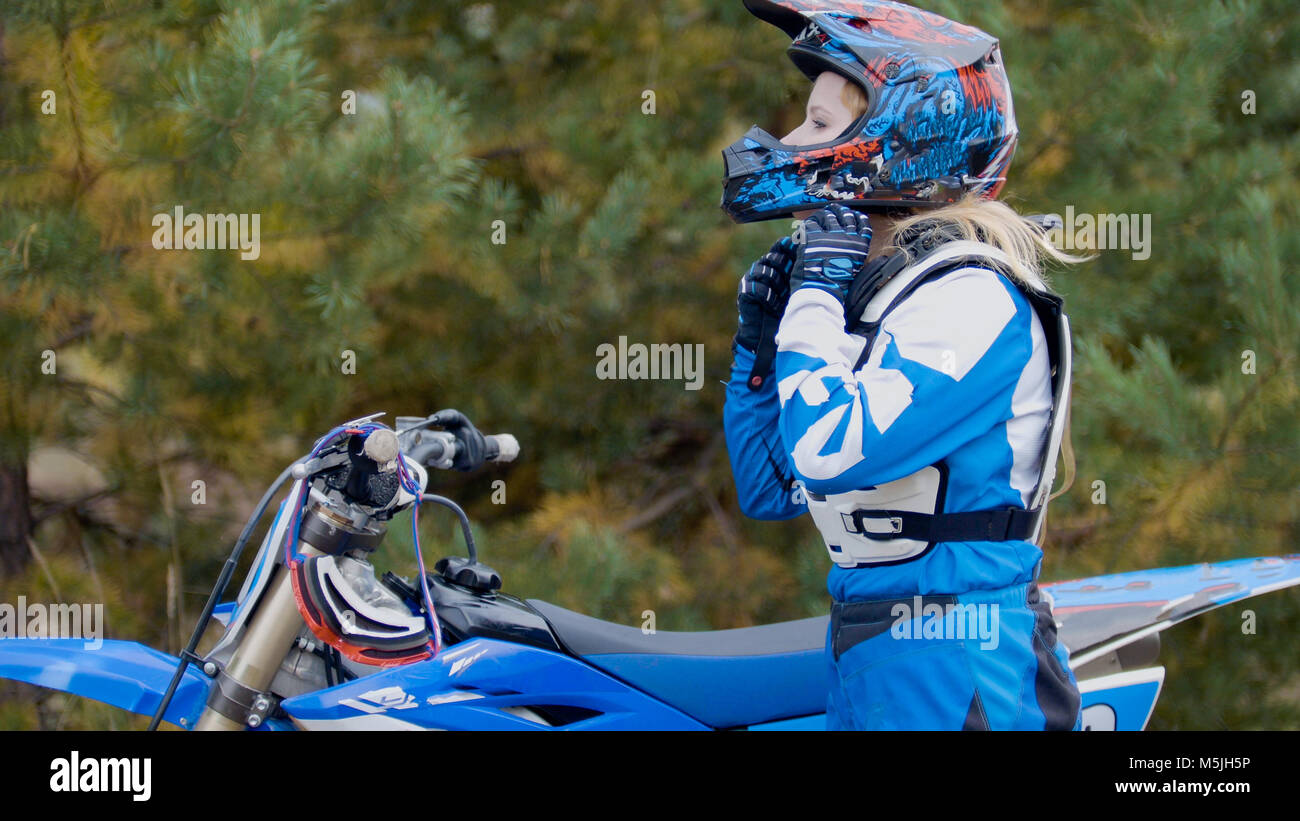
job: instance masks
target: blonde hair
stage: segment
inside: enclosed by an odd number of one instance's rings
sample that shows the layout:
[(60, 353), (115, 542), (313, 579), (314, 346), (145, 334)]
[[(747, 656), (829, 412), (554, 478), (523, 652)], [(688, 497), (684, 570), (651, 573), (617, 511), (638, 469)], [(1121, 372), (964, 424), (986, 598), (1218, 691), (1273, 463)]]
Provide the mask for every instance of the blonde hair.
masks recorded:
[(945, 240), (956, 239), (987, 243), (1002, 252), (1007, 258), (1006, 263), (995, 263), (1005, 274), (1024, 286), (1042, 288), (1044, 283), (1043, 268), (1045, 263), (1071, 264), (1089, 261), (1094, 256), (1077, 256), (1060, 251), (1050, 243), (1045, 230), (1037, 223), (1027, 220), (1003, 202), (987, 199), (976, 193), (968, 193), (956, 202), (931, 210), (921, 211), (892, 222), (887, 239), (889, 246), (911, 253), (900, 240), (911, 240), (932, 233)]
[(845, 107), (851, 112), (851, 120), (855, 120), (867, 110), (867, 98), (865, 92), (856, 82), (846, 81), (841, 89), (840, 98)]

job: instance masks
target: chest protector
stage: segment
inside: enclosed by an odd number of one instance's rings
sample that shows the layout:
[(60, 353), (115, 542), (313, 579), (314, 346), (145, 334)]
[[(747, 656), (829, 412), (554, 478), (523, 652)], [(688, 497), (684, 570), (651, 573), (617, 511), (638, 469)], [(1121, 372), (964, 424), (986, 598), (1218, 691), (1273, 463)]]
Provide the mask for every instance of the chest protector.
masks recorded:
[[(991, 541), (1024, 540), (1038, 543), (1069, 407), (1072, 359), (1069, 323), (1061, 299), (1037, 280), (1032, 287), (1018, 284), (1043, 326), (1051, 373), (1052, 404), (1040, 461), (1039, 480), (1030, 497), (1030, 508), (1013, 507), (967, 512), (944, 512), (948, 467), (943, 460), (895, 481), (855, 491), (825, 495), (803, 491), (809, 511), (823, 537), (833, 562), (844, 567), (882, 565), (912, 560), (944, 541)], [(891, 311), (923, 284), (965, 267), (996, 268), (1008, 259), (998, 248), (979, 242), (953, 239), (925, 252), (904, 268), (902, 253), (883, 258), (856, 280), (847, 300), (848, 332), (864, 338), (864, 346), (853, 369), (856, 373), (868, 359), (881, 324)]]

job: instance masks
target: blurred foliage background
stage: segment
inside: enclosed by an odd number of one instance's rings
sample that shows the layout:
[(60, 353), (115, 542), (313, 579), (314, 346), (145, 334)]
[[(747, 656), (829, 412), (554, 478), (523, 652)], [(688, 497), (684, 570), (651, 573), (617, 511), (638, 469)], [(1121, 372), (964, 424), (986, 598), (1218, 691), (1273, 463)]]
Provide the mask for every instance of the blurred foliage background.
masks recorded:
[[(391, 418), (458, 406), (487, 431), (512, 431), (524, 446), (518, 462), (468, 475), (437, 474), (434, 487), (469, 507), (484, 559), (502, 573), (508, 590), (632, 625), (654, 609), (659, 629), (727, 628), (826, 613), (824, 550), (811, 523), (747, 521), (737, 509), (720, 423), (739, 276), (786, 225), (733, 226), (720, 211), (721, 150), (755, 121), (779, 135), (799, 122), (809, 83), (784, 58), (785, 36), (748, 15), (738, 0), (435, 2), (420, 0), (7, 0), (0, 19), (0, 601), (105, 602), (108, 634), (175, 651), (182, 645), (239, 528), (268, 482), (335, 422), (383, 409)], [(1297, 359), (1300, 289), (1288, 270), (1299, 258), (1300, 18), (1291, 0), (1186, 3), (1181, 0), (936, 0), (925, 6), (1001, 37), (1022, 136), (1005, 197), (1022, 212), (1152, 214), (1151, 258), (1116, 250), (1053, 277), (1072, 315), (1078, 352), (1072, 429), (1079, 476), (1049, 517), (1044, 580), (1295, 551), (1300, 491)], [(1240, 634), (1240, 607), (1227, 607), (1166, 633), (1167, 683), (1152, 728), (1300, 728), (1300, 593), (1289, 591), (1257, 600), (1258, 634)], [(606, 381), (596, 378), (597, 347), (618, 338), (705, 346), (704, 389), (684, 390), (682, 380)], [(181, 205), (187, 213), (260, 213), (262, 253), (154, 250), (152, 217)], [(95, 704), (0, 682), (0, 727), (137, 727), (138, 720)], [(421, 523), (429, 560), (462, 549), (454, 522), (431, 512)], [(411, 574), (406, 528), (395, 527), (378, 563)], [(492, 503), (493, 481), (505, 481), (506, 503)], [(355, 114), (341, 111), (346, 91), (356, 92)]]

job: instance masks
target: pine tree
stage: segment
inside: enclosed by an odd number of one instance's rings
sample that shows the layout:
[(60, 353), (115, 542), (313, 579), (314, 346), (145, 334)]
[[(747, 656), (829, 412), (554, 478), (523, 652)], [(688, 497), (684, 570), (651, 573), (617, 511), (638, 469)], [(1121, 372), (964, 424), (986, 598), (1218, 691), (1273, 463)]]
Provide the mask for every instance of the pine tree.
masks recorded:
[[(632, 625), (652, 610), (658, 630), (732, 627), (826, 612), (824, 547), (807, 520), (778, 524), (746, 521), (737, 510), (720, 424), (739, 276), (786, 225), (732, 225), (718, 208), (722, 149), (755, 121), (779, 135), (799, 122), (809, 84), (782, 54), (789, 40), (730, 0), (426, 3), (215, 0), (150, 4), (17, 0), (0, 11), (0, 572), (5, 590), (109, 603), (110, 633), (176, 649), (236, 531), (268, 480), (335, 422), (384, 409), (391, 417), (459, 406), (487, 431), (511, 430), (524, 446), (520, 462), (468, 475), (435, 475), (440, 490), (469, 504), (484, 559), (502, 572), (508, 589)], [(1150, 214), (1150, 258), (1119, 249), (1053, 275), (1076, 329), (1075, 484), (1051, 509), (1043, 579), (1294, 551), (1297, 533), (1296, 345), (1300, 298), (1287, 268), (1297, 254), (1298, 21), (1285, 0), (1189, 5), (1171, 0), (935, 2), (923, 6), (995, 33), (1002, 41), (1022, 136), (1005, 195), (1021, 212)], [(1291, 638), (1300, 621), (1294, 592), (1258, 601), (1259, 634), (1242, 636), (1235, 607), (1168, 635), (1169, 682), (1153, 727), (1300, 726)], [(687, 390), (682, 380), (599, 380), (598, 349), (624, 336), (631, 342), (704, 345), (702, 389)], [(261, 252), (156, 250), (154, 216), (184, 212), (260, 214)], [(29, 495), (31, 453), (53, 445), (82, 453), (106, 478), (59, 501)], [(422, 526), (428, 554), (459, 550), (454, 523), (430, 515)], [(42, 721), (112, 727), (109, 713), (49, 709)], [(379, 563), (408, 561), (409, 536), (394, 527)], [(29, 726), (30, 710), (9, 705), (0, 726)], [(209, 489), (205, 505), (194, 504), (196, 479)]]
[[(460, 102), (428, 77), (411, 77), (393, 69), (332, 74), (318, 56), (327, 13), (309, 2), (119, 7), (112, 3), (25, 3), (5, 12), (5, 122), (0, 149), (0, 278), (4, 356), (3, 478), (6, 530), (1, 548), (7, 576), (23, 569), (31, 551), (66, 558), (68, 566), (30, 570), (27, 582), (76, 591), (60, 571), (83, 570), (93, 542), (113, 552), (98, 564), (124, 587), (168, 589), (165, 609), (153, 604), (143, 621), (166, 612), (141, 638), (174, 647), (195, 609), (184, 606), (210, 578), (224, 538), (264, 482), (308, 445), (306, 432), (329, 427), (367, 399), (354, 376), (378, 369), (381, 333), (367, 294), (378, 284), (409, 276), (422, 264), (422, 239), (471, 188), (477, 169), (465, 149), (468, 123)], [(33, 443), (62, 443), (107, 468), (112, 486), (91, 511), (81, 499), (46, 502), (24, 521), (23, 470)], [(236, 214), (259, 219), (258, 247), (238, 250), (170, 250), (159, 219), (178, 210), (186, 214)]]

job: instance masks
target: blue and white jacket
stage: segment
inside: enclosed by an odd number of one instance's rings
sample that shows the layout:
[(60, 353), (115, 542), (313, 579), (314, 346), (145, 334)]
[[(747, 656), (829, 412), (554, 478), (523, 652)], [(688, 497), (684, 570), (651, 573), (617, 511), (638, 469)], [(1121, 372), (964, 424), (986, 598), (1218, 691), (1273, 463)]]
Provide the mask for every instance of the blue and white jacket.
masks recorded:
[[(791, 296), (778, 332), (775, 376), (756, 392), (746, 386), (754, 354), (737, 348), (723, 415), (729, 452), (742, 512), (758, 519), (790, 519), (807, 511), (795, 481), (816, 494), (831, 494), (867, 488), (902, 478), (939, 462), (948, 469), (943, 511), (962, 512), (1010, 506), (1027, 507), (1037, 484), (1052, 399), (1049, 359), (1043, 327), (1025, 295), (1003, 275), (982, 267), (962, 267), (922, 284), (884, 317), (869, 356), (855, 372), (865, 339), (846, 332), (843, 306), (825, 290), (803, 287)], [(834, 600), (845, 601), (997, 589), (1036, 579), (1042, 554), (1032, 542), (1016, 540), (1001, 542), (943, 542), (912, 560), (888, 565), (859, 568), (831, 567), (827, 587)]]

